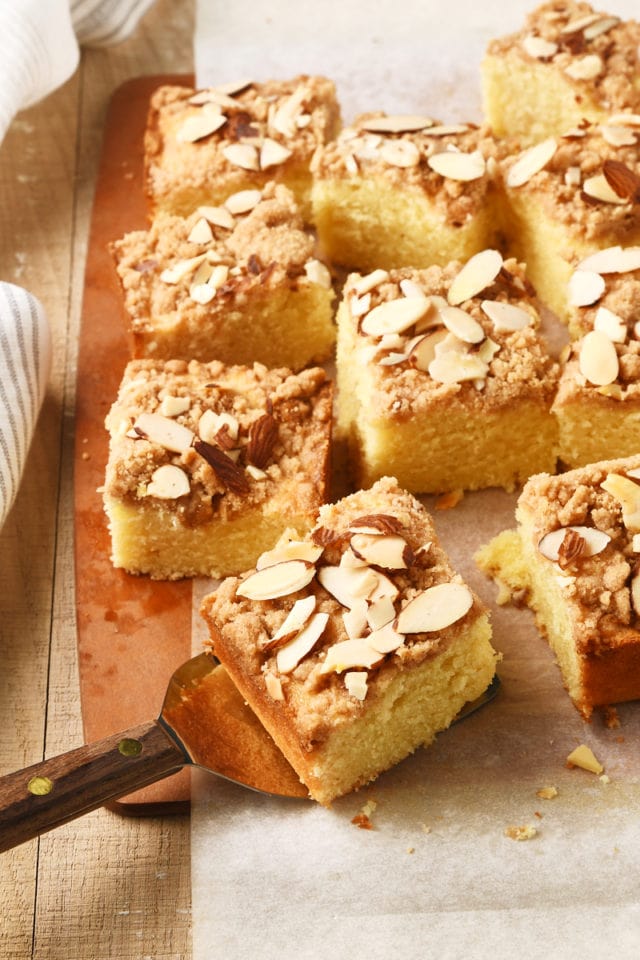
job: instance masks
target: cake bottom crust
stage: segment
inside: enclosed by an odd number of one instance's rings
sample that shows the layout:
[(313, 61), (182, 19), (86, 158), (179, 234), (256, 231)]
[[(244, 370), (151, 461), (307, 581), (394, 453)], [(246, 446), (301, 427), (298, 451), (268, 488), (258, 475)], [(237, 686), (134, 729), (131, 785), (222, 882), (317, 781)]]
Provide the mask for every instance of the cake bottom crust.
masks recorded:
[(482, 614), (465, 630), (460, 632), (443, 653), (411, 669), (400, 671), (378, 698), (366, 701), (361, 717), (337, 726), (324, 741), (306, 751), (301, 745), (293, 722), (262, 693), (257, 683), (253, 684), (235, 662), (231, 651), (225, 651), (224, 639), (218, 634), (214, 638), (214, 648), (237, 686), (309, 790), (311, 797), (323, 805), (330, 805), (333, 800), (366, 784), (422, 746), (428, 746), (438, 733), (449, 727), (464, 705), (480, 696), (490, 684), (494, 676), (497, 657), (490, 643), (491, 629), (487, 614)]

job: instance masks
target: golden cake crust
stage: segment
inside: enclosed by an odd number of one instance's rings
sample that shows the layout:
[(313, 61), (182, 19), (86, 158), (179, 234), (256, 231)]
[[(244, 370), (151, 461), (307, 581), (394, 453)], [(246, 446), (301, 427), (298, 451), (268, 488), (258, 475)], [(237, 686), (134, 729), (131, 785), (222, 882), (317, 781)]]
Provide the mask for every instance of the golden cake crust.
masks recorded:
[[(291, 80), (248, 84), (238, 90), (228, 85), (200, 91), (185, 87), (161, 86), (151, 98), (145, 141), (145, 181), (150, 208), (190, 213), (192, 209), (183, 210), (183, 197), (200, 197), (199, 202), (219, 202), (247, 182), (259, 187), (271, 179), (287, 181), (290, 176), (297, 180), (308, 167), (315, 148), (337, 133), (339, 114), (334, 83), (323, 77), (302, 75)], [(208, 113), (211, 131), (196, 137), (207, 125), (197, 126)], [(224, 119), (216, 129), (216, 114)], [(267, 140), (268, 155), (262, 150)]]

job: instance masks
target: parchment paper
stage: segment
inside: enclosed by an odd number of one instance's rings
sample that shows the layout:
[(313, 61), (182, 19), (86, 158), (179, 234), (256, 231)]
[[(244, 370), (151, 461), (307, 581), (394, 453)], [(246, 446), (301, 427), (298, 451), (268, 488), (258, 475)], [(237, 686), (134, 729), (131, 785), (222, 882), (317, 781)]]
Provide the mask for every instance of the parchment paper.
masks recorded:
[[(638, 958), (640, 947), (640, 703), (619, 706), (620, 728), (608, 730), (599, 717), (585, 725), (562, 689), (559, 672), (528, 611), (496, 606), (496, 587), (474, 567), (474, 550), (505, 527), (512, 527), (516, 494), (490, 490), (467, 495), (453, 510), (437, 511), (434, 498), (424, 498), (455, 566), (491, 608), (495, 647), (501, 651), (501, 691), (495, 702), (441, 735), (433, 747), (418, 752), (365, 789), (323, 809), (311, 803), (267, 798), (200, 773), (194, 776), (192, 810), (193, 960), (385, 958), (564, 958)], [(225, 6), (199, 0), (196, 52), (198, 84), (321, 72), (336, 79), (345, 120), (366, 109), (428, 113), (443, 120), (480, 120), (479, 63), (488, 38), (518, 29), (531, 4), (517, 0), (489, 5), (466, 0), (361, 3), (276, 0), (266, 6), (239, 0)], [(564, 764), (569, 751), (584, 741), (604, 765), (608, 781)], [(506, 837), (506, 827), (534, 825), (538, 835), (523, 843)], [(606, 12), (637, 17), (635, 0), (609, 0)], [(371, 800), (373, 830), (360, 830), (350, 820)], [(194, 606), (194, 651), (200, 650), (205, 632)], [(550, 784), (559, 790), (556, 799), (540, 800), (535, 791)], [(196, 595), (211, 587), (204, 581)]]

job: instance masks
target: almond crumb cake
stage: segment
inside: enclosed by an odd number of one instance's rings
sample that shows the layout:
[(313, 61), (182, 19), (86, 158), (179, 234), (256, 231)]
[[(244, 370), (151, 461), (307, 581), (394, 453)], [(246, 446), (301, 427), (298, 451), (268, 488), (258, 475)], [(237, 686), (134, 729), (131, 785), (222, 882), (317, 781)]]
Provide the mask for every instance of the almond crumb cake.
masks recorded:
[(489, 45), (481, 70), (485, 114), (496, 136), (517, 135), (530, 142), (563, 132), (585, 119), (598, 122), (611, 111), (640, 109), (640, 25), (634, 21), (623, 21), (617, 16), (595, 10), (587, 3), (570, 0), (552, 0), (536, 8), (527, 18), (522, 30), (514, 34), (494, 39)]
[(328, 359), (335, 340), (332, 305), (333, 295), (330, 270), (314, 256), (314, 237), (304, 230), (302, 219), (289, 189), (271, 182), (263, 190), (252, 189), (233, 194), (220, 206), (201, 206), (186, 218), (159, 213), (148, 231), (134, 231), (112, 245), (133, 337), (133, 356), (207, 361), (217, 359), (228, 364), (249, 364), (256, 361), (272, 367), (285, 366), (295, 370)]
[(473, 124), (443, 124), (424, 116), (371, 113), (362, 116), (315, 153), (313, 164), (312, 209), (321, 249), (329, 259), (344, 266), (361, 270), (407, 266), (424, 267), (435, 263), (443, 265), (454, 258), (465, 259), (496, 240), (497, 223), (494, 206), (495, 143), (486, 128), (479, 129)]
[(608, 114), (600, 124), (582, 123), (523, 150), (513, 150), (501, 163), (504, 232), (510, 252), (527, 263), (528, 273), (541, 299), (566, 323), (573, 304), (568, 282), (576, 263), (601, 249), (617, 245), (627, 246), (640, 243), (640, 214), (637, 201), (640, 194), (640, 113)]
[(570, 316), (570, 330), (579, 337), (566, 348), (562, 373), (552, 409), (559, 422), (559, 458), (566, 466), (577, 467), (609, 458), (625, 457), (640, 451), (640, 247), (615, 247), (601, 251), (583, 260), (569, 280), (575, 305)]
[(323, 77), (302, 75), (287, 81), (229, 83), (198, 91), (183, 86), (162, 86), (152, 95), (145, 138), (145, 182), (150, 209), (154, 213), (161, 211), (188, 216), (201, 204), (221, 205), (229, 195), (245, 189), (263, 187), (270, 179), (282, 182), (292, 190), (305, 218), (309, 218), (311, 181), (310, 162), (317, 147), (337, 134), (340, 125), (339, 110), (333, 82)]
[(315, 799), (324, 804), (370, 781), (450, 725), (464, 704), (483, 693), (493, 678), (497, 657), (491, 645), (489, 619), (480, 601), (453, 570), (437, 540), (429, 514), (391, 478), (385, 477), (373, 486), (320, 509), (314, 528), (304, 537), (292, 529), (259, 558), (255, 570), (225, 581), (202, 602), (202, 613), (209, 626), (212, 649)]
[(110, 434), (110, 448), (103, 496), (111, 534), (113, 564), (129, 572), (169, 579), (200, 575), (221, 576), (236, 574), (255, 564), (256, 558), (292, 523), (303, 532), (311, 526), (326, 496), (332, 411), (331, 387), (322, 368), (310, 368), (296, 375), (286, 369), (268, 370), (262, 365), (226, 367), (219, 362), (133, 360), (127, 365), (117, 398), (105, 421)]
[(465, 262), (419, 270), (374, 271), (367, 275), (353, 274), (348, 277), (338, 315), (337, 377), (338, 381), (338, 429), (349, 441), (357, 483), (365, 486), (389, 472), (410, 492), (433, 493), (498, 486), (510, 489), (533, 473), (556, 469), (557, 425), (550, 411), (558, 376), (557, 365), (551, 360), (538, 330), (540, 321), (523, 268), (514, 260), (504, 260), (497, 250), (486, 249)]
[(595, 707), (640, 698), (640, 454), (632, 457), (598, 462), (555, 477), (544, 474), (531, 478), (522, 491), (516, 510), (517, 530), (503, 532), (476, 554), (478, 565), (511, 592), (524, 592), (525, 602), (534, 611), (539, 629), (546, 637), (556, 657), (566, 689), (578, 710), (588, 719)]

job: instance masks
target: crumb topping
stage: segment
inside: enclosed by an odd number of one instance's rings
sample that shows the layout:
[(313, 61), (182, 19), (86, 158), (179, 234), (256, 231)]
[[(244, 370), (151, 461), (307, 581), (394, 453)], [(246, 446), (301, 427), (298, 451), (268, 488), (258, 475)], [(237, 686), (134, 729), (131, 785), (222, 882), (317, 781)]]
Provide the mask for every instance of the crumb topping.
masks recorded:
[(139, 360), (128, 363), (117, 399), (105, 420), (112, 439), (105, 484), (105, 496), (139, 503), (145, 501), (173, 512), (180, 523), (191, 525), (206, 523), (215, 515), (235, 514), (275, 497), (295, 495), (300, 510), (313, 510), (322, 480), (331, 415), (331, 387), (322, 368), (312, 368), (295, 375), (286, 369), (270, 370), (256, 363), (251, 367), (226, 367), (219, 363)]
[(523, 151), (517, 150), (517, 142), (510, 146), (510, 155), (500, 163), (506, 186), (515, 198), (521, 192), (536, 201), (553, 220), (579, 232), (581, 239), (600, 242), (609, 235), (622, 242), (640, 228), (638, 201), (640, 194), (640, 115), (628, 113), (618, 113), (597, 124), (585, 122), (562, 136), (548, 139)]
[(201, 207), (187, 219), (162, 213), (157, 216), (148, 231), (134, 231), (112, 245), (124, 291), (128, 311), (137, 330), (153, 330), (158, 319), (180, 309), (192, 312), (195, 318), (211, 316), (212, 311), (227, 309), (230, 301), (242, 301), (256, 288), (270, 288), (285, 284), (294, 288), (315, 282), (328, 289), (332, 279), (326, 266), (315, 258), (313, 237), (306, 231), (293, 196), (286, 187), (270, 183), (261, 191), (243, 191), (230, 197), (221, 208)]
[(524, 59), (550, 65), (561, 71), (565, 78), (575, 89), (578, 96), (588, 96), (604, 110), (617, 109), (634, 109), (640, 102), (640, 92), (637, 81), (639, 65), (640, 25), (632, 20), (622, 21), (619, 17), (596, 11), (587, 3), (570, 0), (552, 0), (541, 5), (528, 16), (522, 31), (491, 41), (488, 48), (490, 55), (503, 56), (515, 49)]
[(393, 478), (383, 478), (367, 491), (360, 491), (337, 503), (321, 507), (317, 525), (302, 542), (293, 531), (288, 531), (275, 548), (258, 560), (256, 571), (241, 578), (228, 578), (204, 603), (203, 612), (215, 622), (223, 638), (241, 649), (245, 672), (249, 672), (267, 691), (277, 689), (276, 701), (300, 718), (309, 747), (338, 723), (361, 713), (366, 703), (382, 694), (400, 663), (407, 669), (443, 652), (456, 635), (483, 610), (478, 600), (455, 574), (437, 541), (430, 517), (415, 499), (400, 489)]
[[(637, 581), (640, 563), (640, 455), (622, 460), (606, 461), (553, 477), (543, 474), (531, 479), (524, 488), (518, 507), (520, 517), (529, 516), (533, 521), (532, 540), (540, 555), (556, 565), (558, 580), (571, 610), (579, 650), (592, 653), (616, 644), (621, 636), (639, 630), (640, 594)], [(552, 533), (566, 548), (563, 563), (557, 551), (551, 554), (547, 546)], [(576, 549), (576, 539), (585, 540), (582, 549)]]
[(550, 359), (539, 332), (540, 320), (523, 267), (513, 259), (503, 261), (499, 252), (486, 250), (475, 256), (464, 265), (455, 262), (444, 267), (433, 266), (424, 270), (400, 269), (388, 272), (378, 270), (366, 277), (351, 274), (345, 284), (344, 301), (350, 314), (355, 338), (355, 362), (367, 369), (377, 388), (374, 402), (383, 414), (401, 419), (441, 404), (444, 409), (453, 396), (479, 410), (508, 404), (516, 397), (536, 397), (550, 403), (558, 379), (558, 366)]
[(172, 86), (162, 86), (152, 95), (148, 127), (145, 138), (145, 151), (154, 194), (168, 192), (175, 177), (179, 175), (182, 187), (192, 185), (198, 187), (240, 170), (269, 176), (280, 170), (308, 164), (315, 149), (336, 132), (339, 116), (334, 83), (323, 77), (302, 75), (289, 81), (247, 82), (236, 87), (228, 85), (201, 90)]
[(335, 141), (328, 143), (315, 154), (312, 167), (315, 178), (357, 178), (371, 176), (383, 178), (391, 186), (418, 189), (424, 192), (452, 225), (462, 226), (476, 213), (485, 199), (492, 182), (499, 148), (486, 127), (479, 128), (473, 124), (459, 124), (445, 125), (426, 117), (389, 116), (383, 113), (367, 113), (357, 118), (352, 126), (343, 129)]

